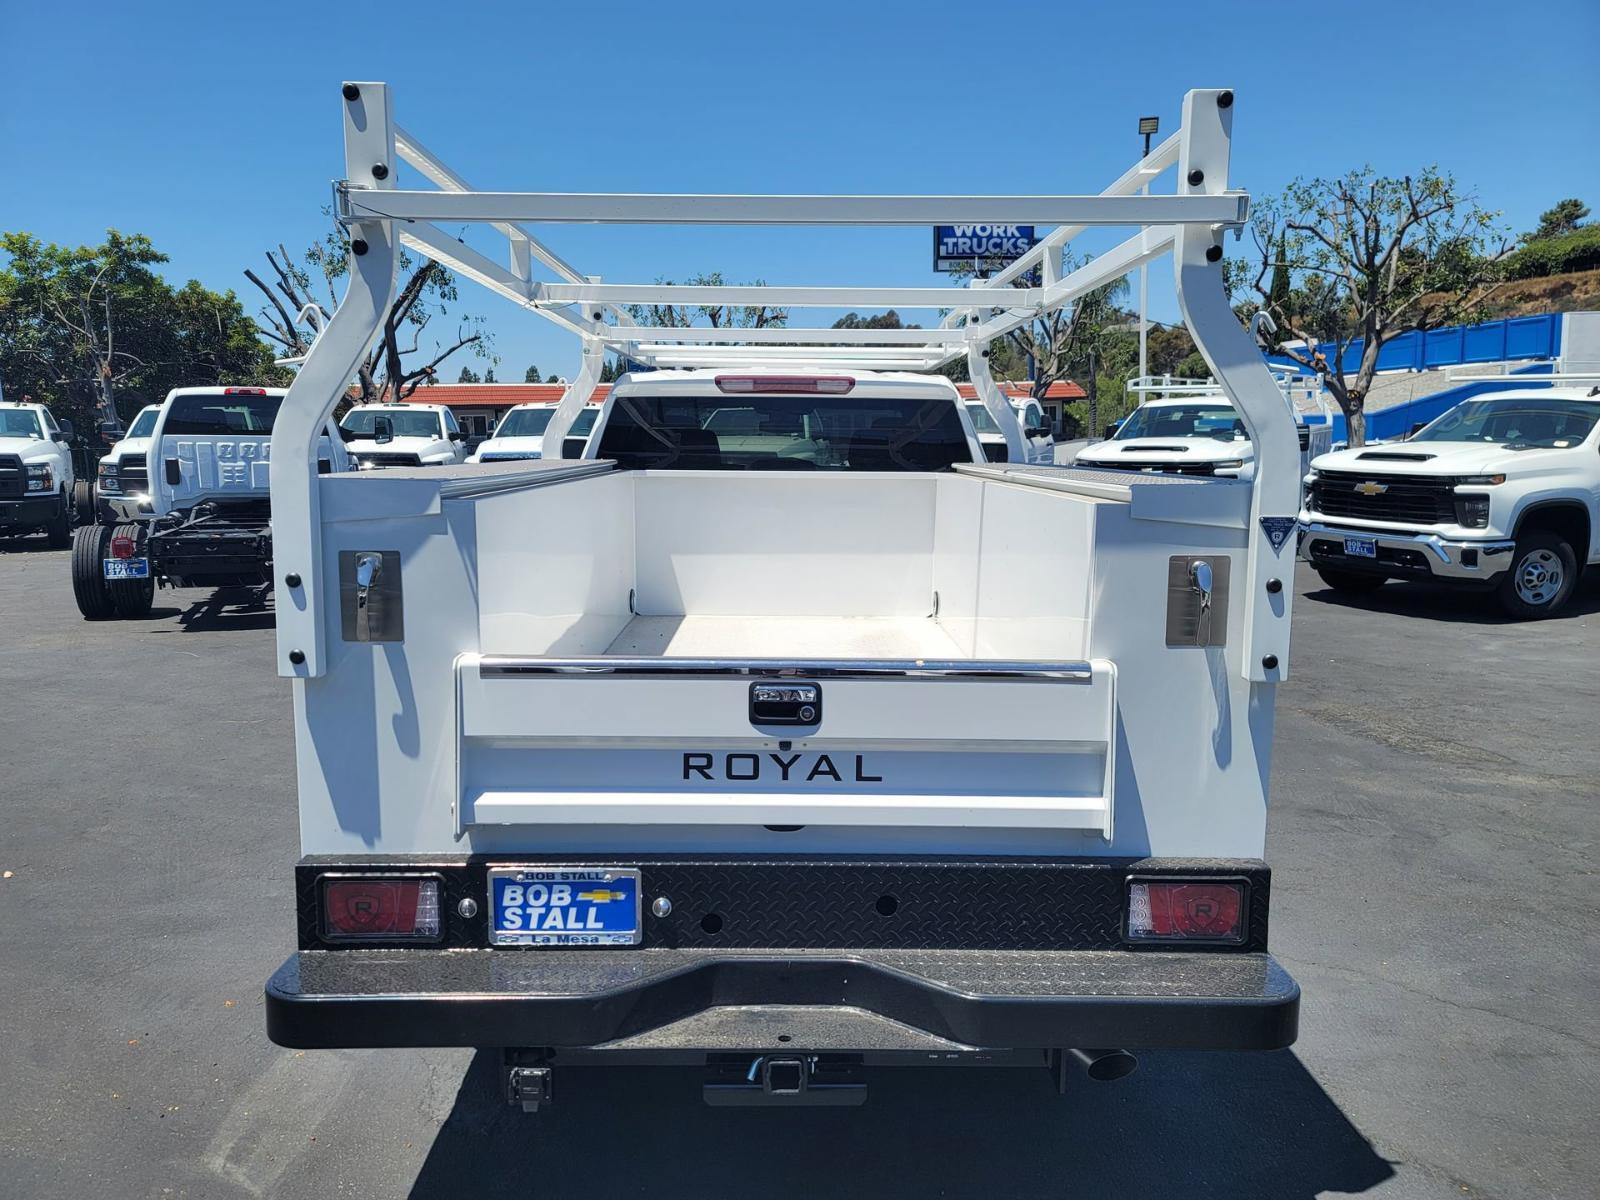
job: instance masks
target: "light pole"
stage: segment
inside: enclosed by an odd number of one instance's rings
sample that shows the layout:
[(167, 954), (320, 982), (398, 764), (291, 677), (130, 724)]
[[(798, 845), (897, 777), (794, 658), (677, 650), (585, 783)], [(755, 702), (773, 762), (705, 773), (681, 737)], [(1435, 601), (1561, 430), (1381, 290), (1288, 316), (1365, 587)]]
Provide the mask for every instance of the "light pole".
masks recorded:
[[(1148, 375), (1147, 350), (1148, 346), (1148, 323), (1147, 318), (1148, 286), (1147, 265), (1140, 264), (1139, 273), (1139, 375), (1142, 380)], [(1159, 130), (1159, 116), (1148, 116), (1139, 118), (1138, 129), (1144, 140), (1144, 157), (1149, 158), (1152, 138)], [(1141, 194), (1149, 195), (1149, 185), (1147, 181), (1141, 188)]]

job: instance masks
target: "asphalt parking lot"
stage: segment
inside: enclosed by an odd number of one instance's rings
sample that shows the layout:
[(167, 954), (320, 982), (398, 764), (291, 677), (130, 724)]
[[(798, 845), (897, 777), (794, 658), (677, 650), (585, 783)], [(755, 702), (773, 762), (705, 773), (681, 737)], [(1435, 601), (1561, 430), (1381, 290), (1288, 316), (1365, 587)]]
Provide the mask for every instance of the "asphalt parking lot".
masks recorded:
[(502, 1105), (495, 1057), (464, 1052), (288, 1052), (269, 1045), (262, 1030), (261, 983), (294, 944), (291, 868), (297, 844), (288, 687), (271, 673), (271, 613), (217, 609), (200, 593), (160, 593), (150, 620), (88, 625), (72, 605), (65, 554), (0, 542), (0, 1138), (0, 1197), (897, 1196), (1274, 1197), (1589, 1197), (1600, 1177), (1600, 912), (1594, 891), (1600, 787), (1600, 580), (1593, 571), (1565, 617), (1541, 624), (1507, 624), (1482, 600), (1406, 584), (1348, 604), (1300, 568), (1293, 681), (1281, 691), (1268, 846), (1274, 877), (1273, 948), (1304, 987), (1301, 1042), (1278, 1055), (1147, 1054), (1131, 1079), (1054, 1094), (1043, 1072), (955, 1070), (876, 1077), (863, 1110), (707, 1110), (690, 1071), (576, 1073), (562, 1079), (555, 1109), (532, 1121)]

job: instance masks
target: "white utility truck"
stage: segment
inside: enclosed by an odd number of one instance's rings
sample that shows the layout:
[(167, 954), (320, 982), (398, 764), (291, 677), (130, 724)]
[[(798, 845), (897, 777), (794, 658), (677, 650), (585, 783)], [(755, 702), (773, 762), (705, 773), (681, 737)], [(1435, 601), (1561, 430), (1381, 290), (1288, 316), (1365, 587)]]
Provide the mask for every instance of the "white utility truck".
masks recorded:
[(454, 414), (446, 405), (402, 403), (359, 405), (346, 413), (339, 426), (354, 467), (362, 470), (387, 467), (445, 466), (461, 463), (466, 459), (465, 437)]
[[(495, 428), (491, 437), (484, 441), (466, 461), (473, 463), (540, 459), (543, 455), (544, 434), (557, 409), (557, 403), (535, 402), (515, 406), (507, 411)], [(588, 405), (580, 411), (567, 432), (562, 457), (574, 458), (582, 456), (584, 446), (600, 411), (599, 405)]]
[(140, 410), (123, 435), (98, 462), (94, 497), (96, 518), (100, 523), (109, 524), (138, 519), (141, 505), (149, 501), (147, 457), (150, 436), (160, 410), (160, 405), (148, 405)]
[[(1014, 419), (1020, 424), (1025, 450), (1021, 462), (1053, 465), (1055, 444), (1041, 405), (1031, 398), (1012, 398), (1010, 407)], [(965, 404), (988, 462), (1011, 462), (1006, 432), (991, 416), (984, 401), (974, 400)]]
[(1506, 614), (1525, 619), (1553, 616), (1571, 599), (1584, 567), (1600, 559), (1600, 375), (1530, 375), (1524, 384), (1467, 399), (1403, 441), (1340, 451), (1315, 458), (1307, 477), (1301, 519), (1301, 552), (1331, 589), (1357, 593), (1372, 592), (1391, 579), (1429, 580), (1492, 591)]
[[(1163, 377), (1143, 377), (1128, 384), (1129, 394), (1142, 397), (1142, 402), (1109, 439), (1083, 448), (1073, 462), (1079, 466), (1241, 479), (1252, 479), (1255, 469), (1255, 451), (1242, 417), (1217, 381)], [(1274, 376), (1295, 419), (1303, 472), (1312, 458), (1331, 449), (1332, 408), (1317, 377), (1274, 370)]]
[(64, 549), (71, 544), (72, 532), (78, 517), (75, 499), (75, 474), (69, 442), (73, 432), (69, 424), (58, 424), (46, 406), (34, 403), (13, 403), (0, 400), (0, 537), (15, 537), (37, 532), (45, 533), (51, 548)]
[[(352, 244), (350, 287), (292, 386), (272, 436), (279, 671), (292, 680), (303, 857), (296, 869), (299, 945), (265, 986), (267, 1031), (294, 1047), (473, 1046), (505, 1050), (507, 1097), (528, 1109), (548, 1102), (555, 1073), (586, 1064), (704, 1063), (710, 1104), (859, 1104), (863, 1064), (1014, 1063), (1115, 1079), (1141, 1047), (1269, 1049), (1295, 1039), (1299, 989), (1268, 952), (1269, 870), (1263, 859), (1275, 689), (1287, 676), (1298, 479), (1295, 422), (1221, 285), (1221, 239), (1247, 219), (1248, 198), (1228, 185), (1232, 92), (1189, 92), (1181, 129), (1098, 195), (778, 196), (479, 193), (394, 122), (386, 85), (343, 85), (346, 165), (336, 207)], [(963, 358), (991, 414), (1022, 438), (983, 355), (997, 337), (1170, 252), (1183, 315), (1257, 446), (1254, 482), (1035, 466), (987, 462), (941, 364)], [(578, 335), (584, 367), (548, 425), (541, 460), (318, 476), (316, 438), (393, 304), (400, 248), (430, 256)], [(998, 220), (1055, 227), (992, 280), (957, 289), (615, 284), (581, 274), (540, 239), (544, 223), (905, 225)], [(919, 330), (640, 328), (627, 304), (764, 304), (804, 308), (945, 308), (942, 324)], [(625, 375), (610, 393), (582, 458), (566, 459), (563, 441), (611, 350), (657, 370)], [(1132, 226), (1128, 240), (1067, 273), (1062, 248), (1086, 226)], [(462, 222), (482, 223), (507, 237), (505, 265), (456, 236)], [(1176, 166), (1174, 194), (1138, 194)], [(402, 159), (439, 190), (401, 178)]]
[[(75, 601), (85, 619), (135, 619), (149, 614), (156, 586), (249, 590), (258, 604), (273, 587), (273, 543), (270, 498), (270, 454), (273, 425), (286, 394), (286, 389), (212, 385), (171, 390), (158, 410), (142, 455), (144, 493), (130, 495), (126, 521), (112, 525), (98, 523), (74, 531), (71, 571)], [(342, 445), (325, 423), (315, 449), (315, 467), (322, 475), (350, 468)]]

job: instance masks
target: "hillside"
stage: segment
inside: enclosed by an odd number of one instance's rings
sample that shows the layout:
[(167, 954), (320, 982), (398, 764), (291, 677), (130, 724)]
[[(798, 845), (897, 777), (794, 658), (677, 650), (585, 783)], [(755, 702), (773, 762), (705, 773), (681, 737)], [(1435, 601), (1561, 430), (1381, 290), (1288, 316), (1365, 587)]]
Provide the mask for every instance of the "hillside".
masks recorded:
[(1600, 310), (1600, 268), (1581, 272), (1510, 281), (1496, 291), (1489, 301), (1483, 319), (1532, 315), (1553, 312)]

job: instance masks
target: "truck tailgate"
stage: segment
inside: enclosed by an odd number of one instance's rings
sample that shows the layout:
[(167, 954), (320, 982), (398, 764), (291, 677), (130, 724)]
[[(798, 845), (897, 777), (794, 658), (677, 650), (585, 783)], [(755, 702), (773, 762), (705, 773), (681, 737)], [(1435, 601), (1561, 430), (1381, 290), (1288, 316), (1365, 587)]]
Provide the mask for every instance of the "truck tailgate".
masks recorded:
[[(1045, 828), (1095, 831), (1110, 837), (1116, 670), (1110, 662), (673, 659), (605, 655), (566, 659), (467, 655), (457, 659), (457, 828), (485, 825), (712, 824)], [(775, 680), (812, 683), (821, 690), (820, 720), (791, 730), (752, 722), (751, 685)]]

